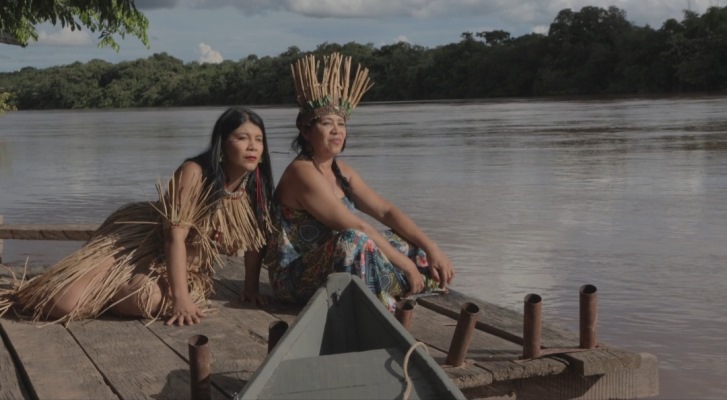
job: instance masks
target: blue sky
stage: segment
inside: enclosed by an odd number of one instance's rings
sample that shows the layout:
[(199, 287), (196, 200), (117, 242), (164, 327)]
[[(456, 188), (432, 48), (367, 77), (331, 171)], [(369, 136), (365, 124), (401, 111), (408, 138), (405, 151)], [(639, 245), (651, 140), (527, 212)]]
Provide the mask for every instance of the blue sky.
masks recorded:
[(639, 26), (649, 25), (657, 29), (668, 18), (681, 19), (685, 8), (702, 13), (710, 6), (724, 6), (717, 0), (322, 0), (136, 0), (137, 7), (149, 18), (150, 49), (146, 49), (135, 36), (117, 40), (122, 47), (118, 53), (110, 48), (97, 48), (95, 36), (87, 31), (70, 32), (46, 23), (38, 27), (39, 40), (24, 48), (0, 44), (0, 72), (15, 71), (27, 66), (39, 68), (101, 59), (114, 63), (142, 58), (164, 52), (186, 62), (220, 62), (224, 60), (238, 60), (253, 54), (260, 56), (277, 56), (293, 45), (307, 52), (323, 42), (344, 44), (348, 42), (371, 43), (376, 47), (403, 41), (430, 48), (459, 41), (461, 33), (500, 29), (517, 36), (533, 32), (546, 33), (549, 25), (560, 10), (568, 8), (577, 11), (588, 5), (606, 8), (612, 5), (626, 11), (628, 20)]

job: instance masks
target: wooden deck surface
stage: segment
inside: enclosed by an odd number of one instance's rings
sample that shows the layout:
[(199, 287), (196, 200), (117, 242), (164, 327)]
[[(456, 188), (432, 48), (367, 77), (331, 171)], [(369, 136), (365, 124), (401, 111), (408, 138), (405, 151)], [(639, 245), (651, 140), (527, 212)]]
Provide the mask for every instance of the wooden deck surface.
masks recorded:
[[(266, 356), (268, 331), (271, 322), (282, 320), (292, 324), (301, 308), (277, 303), (261, 308), (239, 302), (236, 295), (243, 286), (244, 270), (240, 259), (231, 256), (216, 276), (216, 294), (210, 301), (217, 311), (197, 325), (184, 327), (167, 327), (162, 321), (126, 320), (111, 317), (71, 323), (67, 326), (28, 323), (10, 312), (0, 320), (3, 344), (0, 348), (0, 399), (183, 399), (191, 397), (187, 341), (191, 336), (201, 334), (208, 337), (212, 355), (212, 399), (228, 399), (240, 390)], [(620, 399), (645, 398), (658, 394), (658, 370), (656, 358), (652, 354), (629, 352), (600, 343), (595, 350), (578, 350), (579, 337), (544, 321), (541, 341), (544, 355), (534, 359), (522, 359), (523, 314), (453, 292), (449, 294), (420, 298), (414, 311), (411, 332), (416, 339), (426, 343), (431, 354), (468, 398), (497, 399)], [(480, 307), (477, 324), (467, 353), (465, 365), (455, 368), (444, 364), (461, 308), (465, 302), (473, 302)], [(271, 293), (266, 271), (261, 274), (263, 292)]]

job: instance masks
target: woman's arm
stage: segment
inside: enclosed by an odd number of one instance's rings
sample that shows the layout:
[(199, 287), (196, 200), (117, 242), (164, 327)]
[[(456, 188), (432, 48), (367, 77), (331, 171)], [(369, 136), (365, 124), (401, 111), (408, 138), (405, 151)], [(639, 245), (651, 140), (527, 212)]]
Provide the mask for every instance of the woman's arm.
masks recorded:
[(334, 230), (354, 229), (363, 232), (372, 240), (391, 263), (405, 274), (410, 285), (411, 294), (421, 292), (424, 288), (424, 282), (413, 261), (395, 249), (381, 233), (368, 223), (351, 212), (335, 194), (331, 185), (315, 167), (311, 162), (294, 161), (281, 179), (278, 188), (286, 188), (285, 192), (281, 194), (281, 201), (294, 208), (303, 209), (312, 215), (315, 219)]
[(259, 291), (259, 280), (263, 257), (261, 252), (257, 251), (248, 251), (244, 253), (245, 275), (244, 289), (240, 294), (240, 300), (244, 302), (247, 301), (257, 305), (264, 305), (268, 304), (269, 300), (266, 296), (262, 295)]
[[(188, 292), (187, 273), (187, 249), (186, 240), (191, 228), (183, 221), (172, 221), (171, 225), (164, 230), (165, 255), (170, 288), (172, 295), (172, 314), (166, 322), (167, 326), (175, 323), (180, 326), (185, 325), (192, 325), (200, 322), (200, 318), (206, 316), (192, 300)], [(178, 200), (177, 204), (189, 204), (189, 195), (196, 195), (190, 192), (193, 187), (199, 188), (202, 180), (202, 172), (199, 165), (188, 161), (179, 168), (174, 177), (175, 183), (173, 187)]]
[(398, 234), (423, 250), (427, 255), (428, 262), (434, 279), (440, 282), (440, 287), (445, 288), (451, 281), (455, 274), (451, 261), (435, 242), (428, 237), (405, 213), (388, 201), (384, 199), (365, 183), (355, 170), (339, 160), (339, 166), (348, 178), (355, 198), (357, 208), (396, 232)]

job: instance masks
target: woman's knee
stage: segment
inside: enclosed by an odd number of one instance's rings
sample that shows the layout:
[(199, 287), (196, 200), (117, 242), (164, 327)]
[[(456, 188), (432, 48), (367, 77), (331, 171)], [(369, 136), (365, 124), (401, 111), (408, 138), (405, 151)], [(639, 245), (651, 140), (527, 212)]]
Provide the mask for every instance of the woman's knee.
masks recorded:
[(367, 234), (360, 230), (355, 229), (351, 228), (346, 228), (348, 229), (341, 230), (338, 234), (339, 238), (356, 238), (359, 240), (369, 240), (369, 238)]
[(136, 277), (128, 283), (120, 287), (113, 299), (115, 303), (111, 309), (115, 314), (126, 317), (143, 317), (157, 313), (162, 301), (162, 295), (161, 288), (156, 284), (148, 281), (148, 277), (140, 278)]
[(71, 314), (77, 308), (80, 298), (80, 293), (76, 293), (72, 291), (67, 291), (56, 296), (45, 305), (43, 312), (46, 318), (57, 319), (63, 318)]
[(65, 317), (73, 313), (78, 307), (82, 307), (81, 300), (84, 294), (89, 288), (99, 284), (106, 271), (113, 265), (114, 259), (110, 258), (82, 274), (77, 280), (71, 283), (63, 290), (54, 296), (43, 308), (43, 312), (47, 318), (57, 319)]
[(50, 299), (43, 307), (43, 312), (47, 318), (57, 319), (65, 317), (71, 314), (80, 306), (81, 298), (90, 285), (94, 284), (95, 278), (99, 275), (101, 271), (97, 271), (89, 274), (79, 279), (68, 286)]

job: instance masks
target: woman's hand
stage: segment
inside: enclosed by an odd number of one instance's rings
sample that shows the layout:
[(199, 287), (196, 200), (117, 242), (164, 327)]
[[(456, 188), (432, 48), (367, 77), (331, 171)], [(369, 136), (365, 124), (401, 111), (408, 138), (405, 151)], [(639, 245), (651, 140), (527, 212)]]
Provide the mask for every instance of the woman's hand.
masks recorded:
[(407, 268), (404, 272), (409, 286), (409, 291), (403, 295), (405, 298), (414, 294), (422, 292), (425, 288), (425, 283), (423, 278), (421, 274), (416, 267), (412, 264), (411, 268)]
[(174, 299), (174, 302), (170, 318), (166, 321), (166, 325), (171, 325), (175, 324), (179, 326), (198, 324), (206, 315), (188, 296), (179, 299)]
[(431, 272), (432, 278), (439, 282), (442, 289), (445, 289), (447, 285), (451, 282), (455, 275), (454, 269), (451, 262), (444, 252), (437, 248), (436, 248), (427, 252), (428, 263)]
[(269, 297), (258, 292), (243, 290), (239, 296), (241, 302), (249, 302), (255, 305), (260, 306), (264, 306), (269, 304)]

